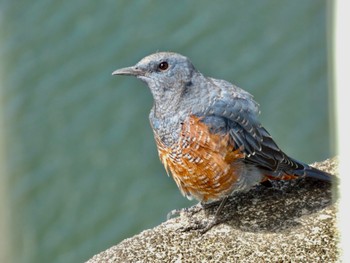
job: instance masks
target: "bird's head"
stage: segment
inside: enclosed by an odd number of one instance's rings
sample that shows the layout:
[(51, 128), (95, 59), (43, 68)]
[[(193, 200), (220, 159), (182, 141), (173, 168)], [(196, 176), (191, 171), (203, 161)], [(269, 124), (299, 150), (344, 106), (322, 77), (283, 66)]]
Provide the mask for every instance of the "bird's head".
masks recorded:
[(119, 69), (113, 72), (112, 75), (127, 75), (134, 76), (146, 82), (151, 91), (156, 104), (171, 104), (181, 97), (181, 95), (185, 93), (187, 88), (192, 85), (192, 77), (196, 70), (188, 58), (179, 54), (170, 52), (159, 52), (150, 55), (142, 59), (134, 66)]

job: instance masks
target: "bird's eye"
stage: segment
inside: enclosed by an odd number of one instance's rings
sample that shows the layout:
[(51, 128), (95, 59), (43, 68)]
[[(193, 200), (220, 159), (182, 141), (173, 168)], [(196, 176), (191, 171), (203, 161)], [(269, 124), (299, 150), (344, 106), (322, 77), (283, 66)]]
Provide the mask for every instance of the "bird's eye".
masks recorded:
[(158, 66), (158, 68), (162, 71), (163, 71), (167, 70), (169, 66), (167, 62), (163, 61), (165, 62), (161, 62)]

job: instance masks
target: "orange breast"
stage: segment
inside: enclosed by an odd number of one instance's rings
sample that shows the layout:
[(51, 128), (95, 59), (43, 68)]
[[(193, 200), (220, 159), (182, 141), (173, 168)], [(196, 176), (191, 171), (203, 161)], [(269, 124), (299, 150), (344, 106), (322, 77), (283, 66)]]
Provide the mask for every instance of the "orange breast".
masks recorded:
[(240, 160), (245, 157), (240, 149), (235, 149), (233, 143), (231, 142), (228, 134), (224, 135), (216, 134), (211, 133), (206, 125), (197, 117), (191, 116), (182, 124), (181, 135), (178, 142), (169, 147), (165, 146), (157, 135), (155, 135), (160, 159), (164, 165), (168, 173), (169, 171), (183, 194), (189, 198), (193, 197), (200, 201), (206, 202), (220, 199), (224, 196), (228, 195), (233, 191), (234, 185), (238, 179), (243, 165)]

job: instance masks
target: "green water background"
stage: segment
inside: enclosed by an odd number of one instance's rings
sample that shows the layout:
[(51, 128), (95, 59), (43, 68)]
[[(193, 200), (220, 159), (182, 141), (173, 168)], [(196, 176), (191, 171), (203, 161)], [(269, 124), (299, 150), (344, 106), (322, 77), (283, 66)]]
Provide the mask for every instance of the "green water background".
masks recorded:
[(159, 161), (148, 120), (148, 113), (152, 103), (151, 94), (143, 84), (135, 79), (111, 76), (111, 72), (118, 68), (135, 64), (141, 58), (156, 51), (174, 51), (187, 55), (201, 72), (209, 76), (226, 79), (249, 91), (261, 105), (261, 120), (283, 150), (292, 156), (306, 162), (319, 161), (334, 155), (331, 106), (329, 99), (331, 94), (329, 52), (329, 6), (326, 1), (283, 0), (185, 1), (111, 1), (67, 1), (24, 1), (2, 0), (0, 4), (0, 85), (1, 207), (3, 234), (1, 240), (8, 262), (81, 262), (134, 234), (163, 222), (169, 210), (194, 204), (181, 196), (174, 182), (166, 174)]

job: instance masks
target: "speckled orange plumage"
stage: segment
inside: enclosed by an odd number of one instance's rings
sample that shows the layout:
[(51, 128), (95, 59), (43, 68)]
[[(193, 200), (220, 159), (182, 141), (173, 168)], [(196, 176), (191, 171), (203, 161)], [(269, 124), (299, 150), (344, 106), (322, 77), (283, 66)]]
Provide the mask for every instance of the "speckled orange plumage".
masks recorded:
[(179, 141), (167, 148), (156, 135), (156, 140), (160, 159), (164, 165), (168, 173), (170, 172), (182, 193), (188, 197), (192, 196), (204, 202), (221, 199), (223, 197), (229, 195), (232, 191), (235, 184), (239, 177), (240, 171), (243, 168), (240, 160), (245, 156), (240, 149), (235, 149), (232, 142), (228, 134), (224, 135), (216, 134), (211, 133), (206, 125), (198, 117), (190, 116), (186, 121), (182, 123), (181, 135)]

